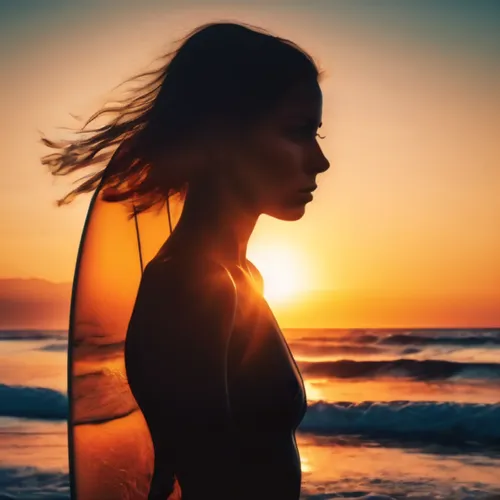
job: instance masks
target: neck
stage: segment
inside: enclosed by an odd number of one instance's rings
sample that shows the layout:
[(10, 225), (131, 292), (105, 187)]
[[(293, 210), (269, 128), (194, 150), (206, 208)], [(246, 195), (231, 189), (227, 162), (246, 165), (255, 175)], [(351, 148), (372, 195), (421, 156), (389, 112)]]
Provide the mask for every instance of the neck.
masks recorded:
[(246, 268), (246, 257), (248, 242), (257, 222), (259, 214), (253, 213), (234, 194), (231, 190), (215, 190), (206, 185), (198, 187), (193, 186), (188, 190), (181, 216), (172, 235), (187, 237), (188, 244), (197, 247), (202, 244), (203, 251), (220, 261), (230, 264), (235, 264)]

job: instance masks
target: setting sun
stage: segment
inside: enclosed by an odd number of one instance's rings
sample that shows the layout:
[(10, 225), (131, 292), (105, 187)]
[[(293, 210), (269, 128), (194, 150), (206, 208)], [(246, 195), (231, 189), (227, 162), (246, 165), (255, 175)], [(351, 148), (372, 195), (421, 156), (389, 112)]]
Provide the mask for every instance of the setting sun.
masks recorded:
[(264, 295), (266, 299), (274, 302), (286, 300), (303, 291), (306, 286), (306, 279), (303, 266), (301, 264), (301, 260), (295, 251), (287, 247), (282, 247), (274, 246), (272, 247), (259, 248), (251, 252), (250, 258), (262, 274), (264, 281)]

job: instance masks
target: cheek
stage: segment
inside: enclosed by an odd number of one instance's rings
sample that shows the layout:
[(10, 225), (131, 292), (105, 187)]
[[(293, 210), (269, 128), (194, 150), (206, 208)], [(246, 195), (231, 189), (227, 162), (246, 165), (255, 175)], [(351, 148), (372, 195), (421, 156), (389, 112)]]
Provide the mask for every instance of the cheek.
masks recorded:
[(304, 154), (302, 148), (293, 142), (282, 137), (278, 137), (264, 143), (262, 142), (255, 146), (252, 156), (252, 167), (248, 172), (253, 174), (252, 182), (259, 192), (278, 195), (281, 192), (285, 193), (289, 189), (297, 185), (297, 179), (301, 174), (304, 158)]

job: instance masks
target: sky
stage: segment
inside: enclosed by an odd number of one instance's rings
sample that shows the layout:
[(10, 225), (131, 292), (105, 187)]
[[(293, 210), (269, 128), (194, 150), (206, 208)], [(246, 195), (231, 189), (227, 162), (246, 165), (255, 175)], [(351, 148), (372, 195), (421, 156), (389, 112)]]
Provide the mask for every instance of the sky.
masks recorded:
[[(66, 207), (58, 208), (54, 202), (70, 189), (73, 178), (53, 178), (39, 160), (50, 151), (39, 142), (39, 130), (49, 137), (62, 137), (60, 127), (79, 128), (70, 113), (87, 117), (105, 103), (115, 85), (144, 70), (172, 43), (200, 23), (219, 20), (240, 21), (258, 25), (295, 42), (310, 53), (324, 70), (322, 147), (332, 167), (318, 178), (319, 188), (303, 219), (292, 223), (262, 217), (251, 240), (248, 253), (267, 278), (278, 314), (290, 327), (313, 323), (323, 326), (432, 326), (500, 326), (500, 96), (500, 3), (493, 1), (429, 1), (410, 2), (372, 0), (279, 2), (247, 1), (213, 2), (143, 0), (137, 1), (0, 0), (0, 46), (2, 113), (0, 117), (0, 163), (2, 171), (0, 187), (0, 278), (37, 278), (59, 283), (72, 281), (78, 245), (90, 196), (85, 196)], [(285, 280), (293, 294), (279, 296)]]

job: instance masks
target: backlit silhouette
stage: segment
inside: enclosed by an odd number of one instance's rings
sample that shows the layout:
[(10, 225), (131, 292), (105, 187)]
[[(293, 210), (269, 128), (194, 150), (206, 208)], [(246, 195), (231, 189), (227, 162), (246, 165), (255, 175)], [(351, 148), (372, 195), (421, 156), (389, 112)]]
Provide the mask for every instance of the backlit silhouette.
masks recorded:
[(70, 173), (109, 159), (105, 169), (92, 174), (59, 203), (69, 203), (77, 194), (95, 191), (82, 238), (74, 282), (70, 332), (69, 371), (71, 487), (74, 498), (86, 499), (266, 499), (297, 500), (300, 494), (301, 468), (294, 432), (307, 410), (303, 381), (284, 338), (263, 295), (263, 281), (258, 269), (246, 258), (247, 243), (261, 213), (290, 222), (303, 217), (319, 175), (330, 167), (316, 140), (323, 113), (319, 71), (312, 58), (293, 43), (254, 27), (233, 23), (212, 23), (193, 30), (164, 60), (160, 69), (137, 77), (151, 79), (129, 99), (95, 114), (87, 123), (107, 112), (118, 117), (81, 140), (56, 142), (43, 138), (45, 144), (61, 151), (43, 159), (56, 176)]

